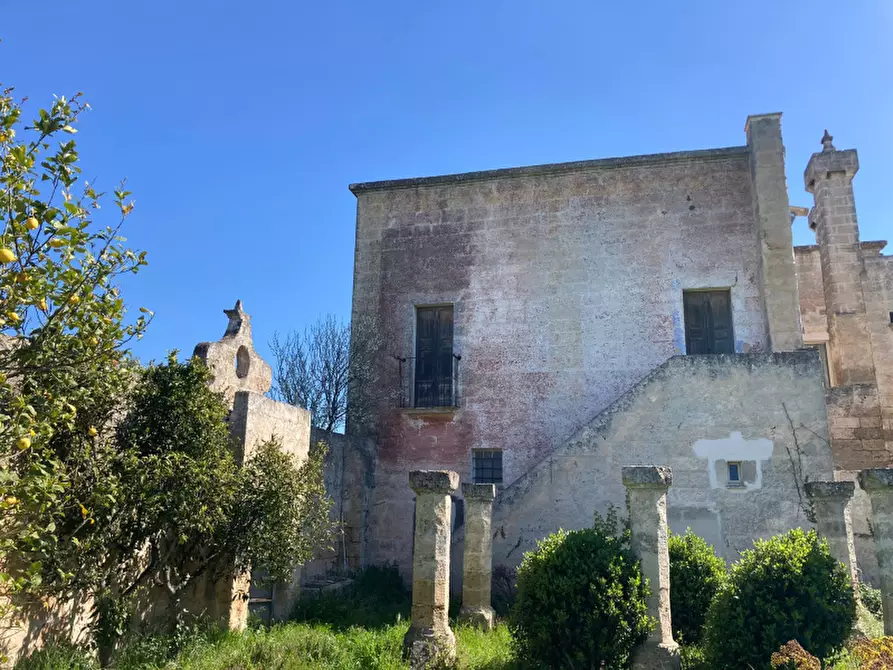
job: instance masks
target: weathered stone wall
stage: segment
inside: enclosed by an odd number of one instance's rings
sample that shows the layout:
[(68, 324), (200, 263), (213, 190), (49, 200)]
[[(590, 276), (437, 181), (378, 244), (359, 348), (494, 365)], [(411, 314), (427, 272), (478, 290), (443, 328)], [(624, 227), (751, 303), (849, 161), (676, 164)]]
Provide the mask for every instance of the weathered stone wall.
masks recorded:
[(865, 272), (863, 279), (863, 289), (875, 367), (876, 382), (883, 420), (882, 424), (887, 460), (884, 466), (893, 466), (893, 315), (893, 256), (884, 256), (880, 255), (885, 243), (879, 242), (866, 242), (862, 244)]
[[(832, 458), (828, 446), (821, 364), (815, 351), (754, 355), (673, 357), (499, 496), (494, 507), (494, 564), (519, 564), (523, 553), (533, 548), (536, 540), (560, 528), (590, 527), (594, 511), (605, 512), (610, 504), (625, 507), (620, 467), (629, 463), (663, 463), (672, 467), (675, 482), (669, 492), (668, 511), (671, 528), (680, 533), (688, 527), (717, 547), (718, 553), (731, 561), (756, 538), (771, 536), (797, 526), (809, 526), (804, 509), (804, 480), (832, 479)], [(726, 463), (731, 460), (742, 462), (743, 486), (728, 486)]]
[(822, 273), (821, 260), (818, 245), (794, 247), (797, 280), (799, 292), (801, 322), (803, 330), (803, 338), (805, 343), (826, 343), (828, 339), (828, 331)]
[(327, 494), (334, 501), (330, 517), (341, 526), (335, 538), (333, 550), (320, 553), (317, 559), (305, 566), (304, 580), (310, 580), (334, 573), (343, 574), (356, 571), (363, 565), (362, 556), (371, 493), (374, 487), (376, 443), (369, 437), (353, 436), (311, 428), (311, 443), (322, 441), (328, 445), (324, 476)]
[(685, 352), (682, 289), (731, 287), (736, 349), (741, 352), (766, 350), (769, 331), (759, 285), (761, 253), (755, 229), (749, 152), (742, 148), (596, 161), (354, 188), (358, 198), (354, 317), (370, 313), (380, 316), (385, 344), (380, 354), (381, 378), (399, 384), (397, 356), (408, 358), (403, 384), (411, 384), (415, 305), (454, 303), (454, 351), (460, 355), (457, 392), (459, 409), (451, 413), (424, 413), (383, 404), (379, 414), (380, 452), (369, 531), (369, 562), (398, 558), (408, 569), (412, 504), (405, 486), (405, 472), (414, 469), (451, 468), (469, 481), (472, 447), (503, 449), (505, 483), (513, 481), (668, 357)]

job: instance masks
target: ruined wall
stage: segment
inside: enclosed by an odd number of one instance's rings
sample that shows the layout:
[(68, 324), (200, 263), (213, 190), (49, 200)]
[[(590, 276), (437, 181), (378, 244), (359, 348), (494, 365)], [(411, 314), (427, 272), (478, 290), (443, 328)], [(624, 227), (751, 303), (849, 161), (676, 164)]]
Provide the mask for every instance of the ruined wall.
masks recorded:
[[(672, 530), (682, 533), (688, 527), (715, 545), (719, 554), (732, 560), (756, 538), (771, 536), (797, 526), (810, 526), (805, 512), (802, 485), (806, 479), (832, 479), (832, 457), (828, 446), (821, 364), (815, 351), (754, 355), (673, 357), (499, 496), (494, 509), (494, 564), (518, 564), (524, 552), (534, 548), (536, 540), (561, 527), (568, 529), (591, 526), (593, 511), (604, 513), (610, 503), (624, 509), (625, 497), (619, 469), (626, 464), (666, 464), (673, 468), (674, 483), (669, 494), (669, 519)], [(744, 486), (728, 486), (726, 465), (729, 460), (741, 461)]]
[(818, 246), (813, 245), (794, 247), (797, 280), (799, 292), (801, 321), (804, 343), (826, 343), (828, 339), (828, 330), (822, 272), (821, 259)]
[(363, 565), (363, 550), (371, 492), (374, 486), (376, 443), (372, 438), (348, 435), (311, 428), (311, 443), (325, 442), (327, 446), (324, 476), (326, 491), (333, 503), (330, 518), (339, 524), (332, 550), (320, 552), (313, 562), (306, 564), (303, 577), (306, 582), (337, 574), (344, 574), (356, 571)]
[[(355, 188), (358, 199), (354, 315), (380, 315), (385, 345), (380, 353), (381, 378), (399, 384), (397, 356), (412, 358), (415, 305), (450, 303), (454, 305), (454, 351), (461, 355), (457, 390), (459, 407), (455, 412), (435, 413), (400, 409), (390, 402), (379, 408), (380, 453), (369, 533), (369, 561), (398, 558), (408, 566), (412, 504), (405, 473), (411, 469), (450, 468), (468, 482), (472, 447), (504, 449), (505, 483), (513, 481), (668, 357), (685, 351), (682, 289), (730, 287), (737, 351), (761, 351), (767, 346), (767, 328), (759, 285), (760, 250), (755, 234), (749, 156), (745, 147), (541, 167)], [(411, 367), (404, 374), (407, 386), (412, 377)]]

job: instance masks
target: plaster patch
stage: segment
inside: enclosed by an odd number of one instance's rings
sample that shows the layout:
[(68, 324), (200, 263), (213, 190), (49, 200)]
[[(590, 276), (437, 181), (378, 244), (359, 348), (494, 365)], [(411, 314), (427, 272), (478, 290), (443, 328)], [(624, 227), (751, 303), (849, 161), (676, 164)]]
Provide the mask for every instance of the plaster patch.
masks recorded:
[(743, 483), (747, 490), (753, 490), (760, 489), (762, 485), (762, 471), (761, 462), (771, 458), (774, 446), (772, 441), (764, 438), (752, 440), (745, 440), (741, 432), (731, 432), (729, 437), (713, 440), (700, 439), (695, 442), (693, 449), (695, 456), (708, 459), (707, 469), (711, 488), (715, 489), (726, 488), (725, 482), (720, 483), (717, 478), (715, 464), (717, 460), (734, 461), (753, 461), (756, 465), (756, 474), (754, 483)]

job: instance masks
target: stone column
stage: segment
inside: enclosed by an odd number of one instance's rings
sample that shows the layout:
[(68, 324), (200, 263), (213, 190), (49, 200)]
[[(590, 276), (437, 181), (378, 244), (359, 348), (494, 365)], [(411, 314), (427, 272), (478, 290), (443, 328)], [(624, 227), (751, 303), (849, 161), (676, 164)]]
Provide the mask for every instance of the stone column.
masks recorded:
[(880, 583), (884, 620), (884, 633), (888, 636), (893, 635), (893, 468), (880, 468), (860, 471), (859, 482), (870, 498), (872, 511), (872, 526), (880, 576)]
[(410, 486), (416, 492), (411, 625), (404, 638), (404, 655), (409, 658), (411, 668), (423, 668), (432, 663), (438, 665), (455, 663), (455, 638), (448, 621), (451, 529), (451, 494), (458, 488), (459, 475), (451, 471), (412, 471), (409, 476)]
[(812, 481), (805, 484), (804, 489), (815, 513), (815, 520), (817, 532), (826, 539), (831, 555), (844, 565), (855, 589), (858, 589), (858, 577), (853, 534), (849, 508), (849, 503), (854, 494), (855, 484), (850, 481)]
[(491, 529), (492, 505), (496, 492), (495, 484), (484, 484), (462, 483), (462, 491), (465, 501), (465, 531), (461, 619), (488, 631), (493, 628), (495, 615), (491, 605), (492, 554), (492, 533)]
[(680, 666), (679, 648), (672, 636), (670, 595), (667, 512), (667, 491), (672, 482), (672, 470), (666, 466), (631, 466), (622, 468), (622, 481), (627, 490), (628, 508), (631, 531), (631, 547), (641, 563), (642, 574), (649, 582), (651, 593), (647, 600), (648, 612), (657, 622), (644, 644), (633, 653), (632, 670), (678, 670)]

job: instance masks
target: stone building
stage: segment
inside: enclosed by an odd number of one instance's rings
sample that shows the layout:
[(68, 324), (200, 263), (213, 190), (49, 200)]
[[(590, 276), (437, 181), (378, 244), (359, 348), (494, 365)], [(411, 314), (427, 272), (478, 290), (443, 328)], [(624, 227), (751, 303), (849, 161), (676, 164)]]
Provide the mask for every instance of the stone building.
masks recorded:
[[(353, 184), (357, 210), (353, 319), (370, 317), (379, 326), (382, 345), (378, 361), (382, 389), (372, 423), (350, 429), (375, 436), (377, 453), (355, 461), (367, 463), (365, 505), (354, 505), (348, 551), (353, 565), (395, 560), (408, 572), (412, 550), (413, 495), (406, 483), (408, 470), (455, 469), (465, 482), (495, 483), (499, 491), (493, 511), (494, 563), (515, 564), (545, 533), (591, 524), (593, 512), (624, 503), (620, 466), (639, 462), (671, 465), (676, 480), (669, 497), (670, 525), (678, 531), (690, 526), (730, 558), (756, 538), (809, 523), (803, 483), (817, 479), (853, 479), (857, 468), (890, 464), (893, 442), (893, 261), (880, 254), (884, 242), (860, 242), (851, 182), (858, 166), (855, 150), (836, 151), (827, 135), (806, 168), (805, 185), (816, 201), (808, 220), (816, 232), (817, 246), (793, 248), (791, 226), (796, 215), (808, 212), (789, 203), (780, 113), (748, 117), (745, 146), (506, 169), (436, 177)], [(462, 545), (463, 506), (456, 493), (454, 545)]]

